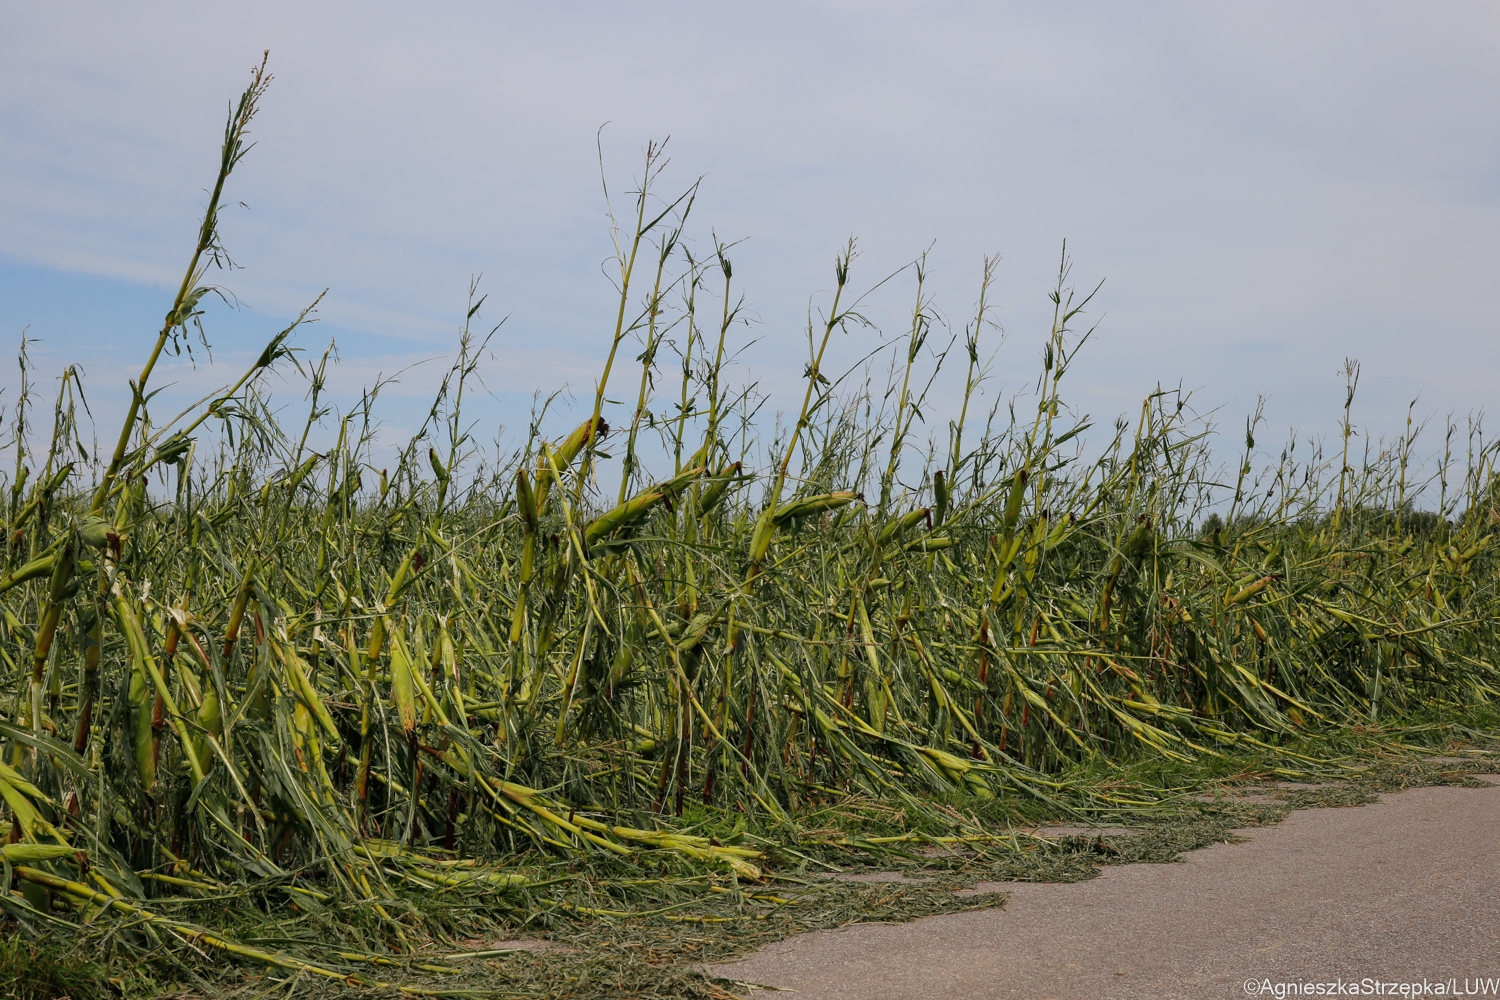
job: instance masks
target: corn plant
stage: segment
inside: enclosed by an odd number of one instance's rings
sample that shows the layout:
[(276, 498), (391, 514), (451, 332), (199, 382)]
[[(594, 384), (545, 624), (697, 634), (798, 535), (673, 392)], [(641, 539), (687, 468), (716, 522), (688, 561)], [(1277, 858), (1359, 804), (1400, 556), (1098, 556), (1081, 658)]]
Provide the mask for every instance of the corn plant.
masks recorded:
[[(387, 469), (370, 464), (379, 386), (330, 426), (323, 388), (331, 353), (307, 369), (310, 407), (300, 428), (277, 422), (263, 376), (296, 363), (287, 346), (312, 309), (274, 337), (238, 381), (168, 421), (153, 423), (148, 385), (163, 350), (186, 339), (210, 291), (206, 269), (224, 259), (217, 212), (269, 79), (262, 64), (227, 121), (219, 170), (184, 277), (139, 376), (114, 447), (82, 486), (76, 371), (63, 374), (46, 457), (32, 450), (31, 383), (12, 410), (16, 462), (6, 510), (0, 785), (7, 821), (5, 913), (32, 930), (96, 926), (157, 951), (205, 949), (330, 979), (428, 938), (419, 896), (436, 893), (491, 906), (571, 907), (517, 860), (545, 858), (618, 872), (669, 864), (742, 885), (764, 877), (770, 844), (795, 843), (808, 810), (842, 799), (888, 802), (973, 842), (996, 835), (975, 810), (1040, 803), (1097, 816), (1154, 808), (1172, 790), (1084, 777), (1144, 757), (1187, 760), (1247, 749), (1297, 768), (1310, 741), (1357, 726), (1409, 727), (1467, 719), (1498, 696), (1495, 447), (1475, 427), (1460, 490), (1444, 457), (1441, 511), (1417, 511), (1416, 431), (1350, 465), (1350, 375), (1337, 473), (1320, 452), (1257, 467), (1252, 417), (1232, 499), (1223, 507), (1206, 428), (1179, 393), (1153, 391), (1104, 443), (1082, 448), (1089, 423), (1071, 420), (1060, 389), (1089, 334), (1063, 259), (1036, 389), (965, 435), (971, 402), (984, 379), (990, 260), (965, 340), (966, 390), (944, 452), (917, 439), (942, 353), (926, 346), (937, 322), (917, 263), (914, 305), (886, 397), (850, 394), (825, 369), (832, 335), (862, 322), (854, 244), (836, 257), (829, 307), (810, 324), (803, 396), (795, 419), (762, 455), (751, 440), (759, 402), (724, 379), (733, 344), (731, 246), (697, 261), (682, 237), (696, 190), (657, 201), (662, 151), (648, 149), (630, 229), (619, 236), (619, 301), (609, 353), (586, 418), (554, 435), (535, 427), (525, 446), (476, 470), (463, 412), (487, 339), (467, 330), (422, 428)], [(344, 943), (317, 957), (244, 941), (213, 922), (209, 901), (250, 896), (303, 913), (342, 913)], [(634, 337), (645, 347), (629, 423), (610, 429), (602, 408), (619, 349)], [(672, 334), (682, 341), (675, 415), (656, 383)], [(694, 831), (691, 820), (711, 813), (757, 833), (733, 842)], [(700, 328), (696, 297), (723, 278), (718, 330)], [(650, 289), (638, 304), (635, 266), (646, 252)], [(648, 473), (653, 453), (672, 457), (660, 478)]]

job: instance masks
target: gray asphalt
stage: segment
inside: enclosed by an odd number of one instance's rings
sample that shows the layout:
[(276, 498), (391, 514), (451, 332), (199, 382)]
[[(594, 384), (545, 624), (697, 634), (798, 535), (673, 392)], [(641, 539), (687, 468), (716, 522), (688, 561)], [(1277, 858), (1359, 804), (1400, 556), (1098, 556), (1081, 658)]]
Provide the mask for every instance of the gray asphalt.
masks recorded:
[[(1095, 880), (1067, 885), (987, 884), (1013, 893), (1004, 908), (929, 918), (899, 925), (870, 924), (808, 934), (768, 946), (743, 961), (711, 967), (714, 975), (796, 991), (799, 1000), (987, 1000), (998, 997), (1037, 1000), (1158, 1000), (1274, 996), (1276, 983), (1352, 983), (1358, 995), (1392, 995), (1382, 983), (1442, 983), (1472, 992), (1479, 978), (1491, 978), (1500, 997), (1500, 789), (1435, 788), (1412, 789), (1363, 807), (1297, 811), (1276, 827), (1241, 831), (1251, 842), (1192, 851), (1181, 864), (1111, 866)], [(1246, 980), (1273, 984), (1273, 991), (1250, 993)]]

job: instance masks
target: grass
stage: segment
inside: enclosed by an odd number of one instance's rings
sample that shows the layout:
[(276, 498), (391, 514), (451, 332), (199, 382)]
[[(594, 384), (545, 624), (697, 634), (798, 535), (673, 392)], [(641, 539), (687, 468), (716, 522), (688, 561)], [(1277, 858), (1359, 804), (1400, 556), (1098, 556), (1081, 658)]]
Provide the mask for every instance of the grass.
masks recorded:
[(13, 936), (0, 943), (0, 997), (5, 1000), (101, 1000), (109, 996), (106, 970), (102, 965), (79, 957), (64, 941), (45, 939), (32, 939), (22, 936)]
[[(4, 767), (7, 969), (64, 969), (51, 940), (112, 970), (123, 993), (178, 989), (258, 996), (290, 979), (301, 990), (511, 995), (723, 995), (685, 962), (728, 956), (798, 930), (998, 904), (952, 890), (983, 879), (1075, 880), (1116, 859), (1165, 860), (1297, 804), (1355, 802), (1398, 784), (1456, 780), (1487, 763), (1433, 771), (1431, 755), (1488, 751), (1497, 729), (1496, 449), (1473, 427), (1462, 463), (1446, 438), (1434, 511), (1421, 511), (1416, 431), (1357, 460), (1346, 445), (1358, 370), (1351, 365), (1340, 456), (1286, 450), (1277, 465), (1257, 467), (1252, 417), (1243, 456), (1221, 486), (1205, 434), (1179, 394), (1154, 392), (1101, 442), (1070, 419), (1059, 389), (1088, 334), (1075, 328), (1092, 296), (1072, 293), (1062, 266), (1035, 395), (965, 428), (986, 367), (987, 290), (963, 335), (967, 388), (945, 452), (914, 437), (944, 352), (926, 346), (936, 324), (918, 261), (914, 305), (887, 393), (851, 391), (822, 367), (832, 335), (862, 321), (853, 244), (838, 256), (829, 309), (811, 324), (801, 408), (757, 459), (757, 398), (721, 378), (737, 310), (729, 246), (700, 261), (681, 236), (694, 198), (655, 199), (662, 151), (652, 147), (620, 247), (620, 299), (611, 351), (587, 420), (556, 435), (544, 410), (513, 457), (480, 461), (462, 411), (488, 340), (469, 331), (420, 431), (389, 468), (370, 463), (379, 389), (338, 415), (322, 400), (330, 353), (308, 369), (310, 407), (300, 427), (276, 419), (262, 380), (289, 365), (298, 322), (276, 336), (238, 381), (174, 418), (150, 410), (155, 363), (189, 338), (223, 252), (216, 216), (268, 80), (263, 65), (228, 120), (219, 175), (180, 289), (140, 375), (112, 454), (90, 456), (79, 443), (76, 370), (63, 374), (44, 453), (24, 350), (0, 582)], [(1258, 811), (1199, 802), (1203, 790), (1280, 778), (1333, 785)], [(636, 405), (626, 426), (607, 428), (601, 404), (625, 342), (642, 344)], [(1149, 832), (1129, 841), (1041, 841), (1017, 831), (1047, 821), (1123, 823)], [(815, 880), (814, 873), (873, 866), (944, 871), (928, 883), (896, 888)], [(490, 956), (485, 942), (540, 933), (578, 951)], [(682, 355), (680, 390), (657, 390), (669, 330)], [(718, 316), (699, 320), (710, 284), (723, 296)], [(965, 848), (945, 860), (922, 853), (935, 842)]]

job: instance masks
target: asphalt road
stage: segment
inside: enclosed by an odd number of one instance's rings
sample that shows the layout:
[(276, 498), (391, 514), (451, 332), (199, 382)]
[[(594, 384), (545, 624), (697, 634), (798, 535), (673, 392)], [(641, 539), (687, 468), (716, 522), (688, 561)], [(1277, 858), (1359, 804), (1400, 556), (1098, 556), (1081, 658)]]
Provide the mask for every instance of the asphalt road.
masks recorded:
[[(1357, 996), (1406, 996), (1401, 984), (1458, 990), (1459, 995), (1500, 996), (1500, 789), (1433, 788), (1408, 790), (1364, 807), (1298, 811), (1275, 827), (1241, 831), (1251, 842), (1192, 851), (1181, 864), (1111, 866), (1095, 880), (1072, 884), (987, 884), (1013, 893), (1004, 908), (928, 918), (901, 925), (862, 925), (808, 934), (768, 946), (745, 960), (710, 968), (715, 975), (795, 991), (799, 1000), (1126, 1000), (1178, 1000), (1319, 995), (1277, 989), (1282, 983), (1342, 983)], [(1490, 979), (1494, 990), (1480, 995), (1476, 979)]]

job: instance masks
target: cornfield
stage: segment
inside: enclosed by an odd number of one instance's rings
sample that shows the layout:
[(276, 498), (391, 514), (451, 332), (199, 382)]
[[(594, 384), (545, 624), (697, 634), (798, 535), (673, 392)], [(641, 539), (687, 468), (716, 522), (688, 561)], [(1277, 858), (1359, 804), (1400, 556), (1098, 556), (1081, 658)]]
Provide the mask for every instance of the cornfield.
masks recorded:
[[(230, 960), (308, 978), (376, 983), (381, 965), (440, 969), (475, 922), (625, 917), (579, 889), (580, 880), (628, 905), (644, 885), (677, 885), (688, 904), (713, 892), (761, 907), (777, 867), (831, 843), (862, 852), (939, 841), (1005, 849), (1010, 825), (1030, 815), (1150, 816), (1184, 789), (1123, 774), (1142, 760), (1176, 763), (1247, 754), (1286, 776), (1339, 766), (1349, 733), (1489, 735), (1499, 687), (1495, 449), (1475, 430), (1424, 464), (1414, 430), (1392, 445), (1351, 455), (1352, 364), (1339, 447), (1256, 465), (1257, 414), (1227, 478), (1211, 459), (1208, 432), (1176, 392), (1154, 391), (1101, 441), (1062, 404), (1059, 387), (1085, 341), (1084, 306), (1061, 269), (1035, 393), (976, 416), (987, 365), (989, 263), (973, 318), (945, 349), (916, 264), (914, 304), (885, 392), (850, 391), (821, 367), (831, 337), (859, 321), (853, 244), (837, 257), (831, 302), (809, 330), (806, 387), (795, 418), (761, 446), (756, 396), (721, 380), (737, 316), (730, 247), (696, 259), (682, 234), (695, 192), (665, 201), (650, 193), (661, 151), (650, 147), (631, 215), (619, 228), (619, 313), (590, 412), (576, 427), (549, 435), (544, 411), (513, 456), (478, 465), (462, 409), (485, 354), (486, 336), (466, 333), (424, 425), (387, 470), (370, 464), (378, 392), (333, 418), (322, 396), (330, 355), (308, 368), (310, 408), (301, 428), (277, 423), (264, 376), (291, 366), (295, 324), (275, 336), (239, 381), (171, 420), (153, 419), (150, 380), (161, 354), (190, 335), (221, 250), (217, 211), (269, 79), (262, 66), (227, 121), (221, 165), (184, 279), (139, 377), (112, 453), (90, 457), (79, 442), (75, 369), (63, 373), (45, 454), (37, 447), (29, 382), (10, 412), (16, 459), (6, 511), (0, 785), (6, 816), (4, 915), (25, 934), (91, 937), (110, 953), (197, 966)], [(919, 440), (936, 365), (953, 356), (967, 371), (961, 414), (940, 439)], [(608, 427), (603, 408), (623, 346), (643, 346), (630, 420)], [(657, 389), (669, 329), (681, 361), (681, 394)], [(840, 802), (869, 826), (816, 830), (820, 811)]]

